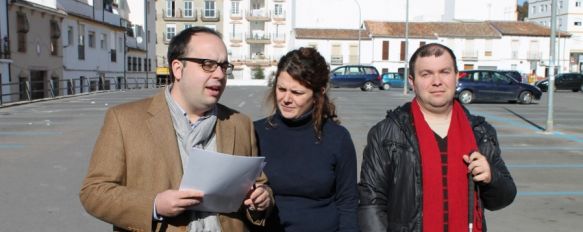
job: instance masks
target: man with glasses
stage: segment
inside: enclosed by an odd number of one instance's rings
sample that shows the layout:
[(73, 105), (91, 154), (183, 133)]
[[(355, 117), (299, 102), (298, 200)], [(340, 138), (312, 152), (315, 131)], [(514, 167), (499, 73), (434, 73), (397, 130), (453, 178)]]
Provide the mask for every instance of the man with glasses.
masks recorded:
[(80, 197), (82, 204), (91, 215), (114, 225), (114, 230), (129, 231), (245, 231), (245, 221), (262, 226), (267, 211), (273, 206), (273, 197), (264, 175), (257, 179), (256, 187), (249, 192), (238, 212), (222, 214), (185, 210), (204, 201), (204, 193), (194, 189), (178, 190), (189, 151), (193, 147), (201, 149), (243, 156), (255, 156), (257, 152), (252, 121), (246, 116), (218, 103), (226, 84), (226, 76), (234, 66), (228, 62), (226, 48), (219, 33), (206, 27), (193, 27), (184, 30), (172, 39), (169, 46), (168, 57), (173, 83), (155, 96), (109, 109), (106, 114), (104, 124), (95, 146), (87, 175), (81, 188)]

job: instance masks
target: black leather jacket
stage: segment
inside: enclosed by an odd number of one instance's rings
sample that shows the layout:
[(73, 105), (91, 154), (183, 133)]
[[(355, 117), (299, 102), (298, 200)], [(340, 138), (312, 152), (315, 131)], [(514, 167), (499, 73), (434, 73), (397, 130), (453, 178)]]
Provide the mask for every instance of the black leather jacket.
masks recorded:
[[(371, 128), (368, 134), (367, 144), (364, 150), (359, 187), (360, 194), (359, 217), (359, 222), (363, 232), (374, 231), (374, 232), (391, 231), (407, 232), (412, 231), (422, 231), (422, 184), (419, 148), (410, 108), (410, 102), (392, 111), (388, 112), (386, 118)], [(495, 129), (481, 117), (471, 115), (466, 109), (466, 114), (470, 120), (480, 152), (488, 158), (492, 175), (491, 183), (478, 186), (478, 192), (482, 209), (497, 210), (505, 207), (512, 203), (516, 194), (516, 187), (513, 180), (500, 155), (500, 150)], [(487, 231), (484, 217), (483, 219), (483, 231)]]

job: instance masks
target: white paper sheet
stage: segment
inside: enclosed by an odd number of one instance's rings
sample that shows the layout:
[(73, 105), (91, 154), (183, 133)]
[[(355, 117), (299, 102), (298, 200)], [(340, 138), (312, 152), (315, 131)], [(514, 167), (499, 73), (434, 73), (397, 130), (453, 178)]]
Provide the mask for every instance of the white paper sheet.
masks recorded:
[(204, 192), (202, 203), (190, 209), (199, 211), (223, 213), (234, 212), (238, 210), (246, 196), (260, 174), (265, 164), (264, 157), (251, 157), (231, 155), (192, 148), (187, 163), (181, 182), (180, 189), (185, 189), (189, 188), (198, 190)]

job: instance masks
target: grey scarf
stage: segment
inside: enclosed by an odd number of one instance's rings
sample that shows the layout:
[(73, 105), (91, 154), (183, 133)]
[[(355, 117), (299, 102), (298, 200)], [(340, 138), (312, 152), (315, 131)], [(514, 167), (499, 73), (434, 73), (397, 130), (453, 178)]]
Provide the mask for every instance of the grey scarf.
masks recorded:
[[(165, 96), (172, 118), (173, 124), (177, 137), (183, 170), (188, 162), (189, 150), (194, 147), (206, 150), (216, 151), (216, 144), (214, 141), (214, 130), (217, 119), (216, 114), (217, 108), (215, 107), (197, 120), (195, 123), (191, 123), (186, 112), (175, 102), (170, 93), (173, 86), (172, 84), (165, 89)], [(196, 232), (219, 232), (221, 231), (217, 215), (212, 213), (193, 211), (192, 216), (192, 220), (187, 229), (187, 231)]]

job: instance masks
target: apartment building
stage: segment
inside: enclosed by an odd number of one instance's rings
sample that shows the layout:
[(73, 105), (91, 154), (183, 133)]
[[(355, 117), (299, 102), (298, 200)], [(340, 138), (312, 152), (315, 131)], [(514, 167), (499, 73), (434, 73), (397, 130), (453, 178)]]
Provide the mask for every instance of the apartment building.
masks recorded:
[(8, 78), (4, 77), (4, 72), (5, 65), (3, 65), (2, 89), (3, 101), (31, 100), (58, 95), (60, 81), (63, 77), (63, 66), (60, 23), (66, 16), (64, 12), (56, 9), (56, 1), (37, 1), (11, 0), (8, 4), (8, 19), (9, 25), (7, 44), (4, 37), (3, 51), (11, 58)]
[(155, 19), (156, 37), (156, 74), (159, 82), (168, 82), (169, 74), (167, 55), (168, 44), (175, 35), (184, 29), (194, 26), (205, 26), (216, 30), (223, 33), (223, 21), (224, 17), (221, 13), (224, 1), (220, 0), (160, 0), (155, 2)]
[(10, 88), (9, 84), (11, 80), (9, 70), (9, 64), (12, 62), (10, 54), (11, 54), (10, 49), (8, 37), (8, 0), (0, 0), (0, 104), (5, 101), (9, 101)]
[[(559, 36), (557, 36), (557, 45), (556, 50), (558, 64), (562, 66), (568, 66), (568, 69), (560, 70), (566, 72), (583, 72), (583, 0), (557, 0), (556, 19), (556, 29), (573, 35), (569, 40), (563, 39)], [(528, 0), (529, 5), (527, 21), (529, 21), (551, 28), (552, 0)]]
[[(291, 32), (291, 0), (230, 0), (226, 8), (229, 14), (225, 21), (225, 40), (229, 53), (229, 59), (235, 66), (233, 74), (230, 78), (234, 79), (233, 83), (265, 83), (268, 79), (273, 78), (278, 60), (289, 51), (288, 43), (289, 43)], [(244, 82), (237, 82), (240, 80)]]

